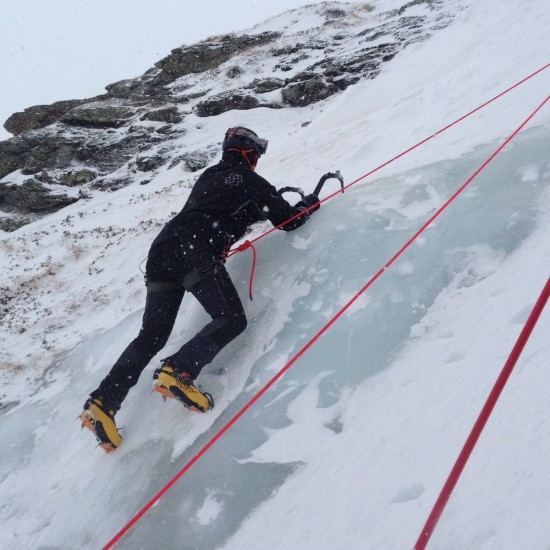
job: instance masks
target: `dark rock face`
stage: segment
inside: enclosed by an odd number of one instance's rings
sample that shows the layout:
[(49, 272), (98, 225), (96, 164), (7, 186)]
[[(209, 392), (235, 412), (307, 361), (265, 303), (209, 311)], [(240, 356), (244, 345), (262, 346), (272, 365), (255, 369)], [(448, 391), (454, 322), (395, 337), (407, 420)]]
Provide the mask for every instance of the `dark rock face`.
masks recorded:
[(133, 132), (121, 137), (113, 138), (98, 130), (91, 133), (83, 132), (77, 130), (71, 133), (65, 131), (51, 132), (43, 131), (20, 136), (0, 143), (0, 179), (14, 171), (20, 169), (23, 174), (29, 175), (51, 170), (67, 170), (66, 175), (70, 176), (74, 171), (73, 164), (78, 163), (88, 164), (90, 172), (111, 172), (120, 167), (132, 158), (136, 152), (147, 149), (153, 142), (150, 134), (145, 131), (141, 132)]
[(150, 111), (143, 115), (140, 120), (145, 120), (162, 122), (169, 123), (180, 123), (183, 119), (182, 115), (178, 111), (177, 107), (173, 106), (171, 107), (166, 107)]
[(61, 119), (62, 122), (74, 126), (80, 126), (90, 128), (117, 128), (127, 123), (130, 118), (134, 115), (134, 110), (120, 103), (113, 101), (108, 102), (94, 102), (81, 105), (67, 112)]
[(251, 84), (247, 86), (248, 89), (252, 89), (255, 93), (260, 94), (267, 93), (279, 89), (283, 88), (287, 83), (285, 80), (277, 78), (266, 78), (262, 79), (254, 79)]
[(57, 121), (71, 110), (91, 100), (72, 100), (56, 102), (50, 105), (41, 105), (30, 107), (21, 112), (15, 113), (8, 118), (4, 124), (4, 128), (9, 132), (15, 135), (22, 134), (27, 132), (45, 127)]
[(6, 232), (12, 232), (32, 222), (32, 218), (18, 215), (12, 217), (0, 217), (0, 230)]
[[(83, 169), (73, 172), (69, 172), (61, 177), (58, 183), (64, 185), (71, 187), (80, 186), (84, 184), (88, 183), (92, 181), (97, 177), (97, 173), (91, 170), (87, 169)], [(55, 183), (50, 180), (49, 183)]]
[(30, 179), (19, 185), (14, 185), (4, 184), (3, 201), (6, 205), (12, 206), (21, 211), (28, 211), (32, 212), (41, 211), (53, 211), (76, 202), (77, 198), (73, 198), (63, 194), (57, 194), (53, 193), (42, 183), (34, 179)]
[(129, 79), (120, 81), (106, 86), (107, 96), (111, 98), (124, 99), (142, 99), (144, 95), (147, 86), (141, 77), (137, 79)]
[[(219, 150), (219, 141), (198, 152), (193, 141), (182, 139), (188, 132), (202, 128), (208, 121), (195, 121), (228, 112), (259, 108), (301, 108), (326, 99), (360, 81), (375, 78), (383, 65), (409, 44), (423, 40), (452, 21), (453, 15), (441, 0), (411, 0), (398, 9), (379, 13), (367, 4), (319, 4), (298, 9), (295, 21), (287, 17), (282, 26), (287, 31), (226, 35), (176, 49), (139, 77), (110, 84), (103, 95), (88, 99), (78, 99), (31, 107), (11, 116), (3, 126), (16, 136), (0, 143), (0, 189), (0, 230), (13, 230), (39, 216), (63, 207), (89, 192), (116, 190), (137, 180), (143, 184), (151, 180), (157, 171), (179, 165), (191, 173), (205, 168)], [(292, 30), (296, 21), (312, 12), (323, 21), (317, 28)], [(9, 175), (17, 171), (21, 172), (10, 183)], [(21, 174), (30, 176), (22, 184), (21, 179)], [(79, 187), (80, 195), (69, 189)], [(67, 196), (58, 190), (67, 187)]]
[(152, 81), (151, 86), (166, 85), (185, 75), (200, 73), (217, 68), (237, 53), (246, 49), (263, 45), (271, 42), (279, 37), (281, 33), (265, 32), (258, 35), (227, 35), (216, 41), (207, 41), (193, 46), (180, 48), (172, 50), (171, 54), (158, 62), (155, 66), (160, 69), (160, 73)]
[(179, 164), (183, 164), (185, 169), (191, 172), (195, 172), (204, 168), (206, 168), (211, 161), (214, 155), (212, 152), (195, 151), (187, 153), (175, 158), (170, 165), (169, 168), (173, 168)]
[(25, 139), (19, 138), (12, 138), (12, 139), (0, 142), (0, 179), (21, 167), (24, 162), (24, 157), (29, 149)]
[(168, 160), (161, 155), (153, 155), (155, 156), (138, 157), (136, 160), (136, 166), (139, 171), (145, 172), (149, 172), (158, 168), (166, 163)]
[(335, 84), (328, 84), (319, 78), (313, 78), (302, 82), (290, 85), (282, 91), (283, 101), (291, 106), (302, 107), (325, 99), (340, 90)]
[(230, 110), (246, 110), (256, 108), (261, 102), (254, 97), (237, 91), (230, 91), (225, 93), (219, 94), (197, 104), (195, 111), (199, 117), (205, 117), (214, 116)]
[(21, 169), (23, 174), (33, 174), (49, 167), (64, 168), (70, 165), (79, 144), (70, 140), (48, 134), (32, 133), (8, 140), (0, 143), (0, 179), (16, 170)]

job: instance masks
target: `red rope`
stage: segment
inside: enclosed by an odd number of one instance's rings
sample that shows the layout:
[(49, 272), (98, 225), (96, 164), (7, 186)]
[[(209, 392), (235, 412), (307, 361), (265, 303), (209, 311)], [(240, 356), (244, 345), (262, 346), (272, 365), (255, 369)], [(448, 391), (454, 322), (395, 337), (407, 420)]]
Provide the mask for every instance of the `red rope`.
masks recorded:
[(102, 550), (109, 550), (124, 537), (149, 510), (159, 502), (164, 496), (214, 445), (285, 373), (314, 345), (355, 302), (405, 251), (449, 205), (477, 176), (512, 140), (536, 114), (550, 98), (549, 95), (542, 104), (527, 118), (459, 189), (422, 227), (347, 303), (296, 353), (292, 359), (273, 376), (195, 455), (118, 533), (104, 546)]
[(249, 294), (250, 300), (253, 300), (253, 283), (256, 266), (257, 254), (255, 246), (247, 239), (245, 242), (238, 246), (236, 250), (240, 252), (247, 250), (249, 248), (251, 248), (253, 253), (253, 260), (250, 277), (249, 286)]
[(459, 455), (419, 537), (414, 549), (421, 550), (425, 549), (465, 466), (514, 368), (550, 296), (550, 278), (549, 278), (514, 346), (487, 400)]

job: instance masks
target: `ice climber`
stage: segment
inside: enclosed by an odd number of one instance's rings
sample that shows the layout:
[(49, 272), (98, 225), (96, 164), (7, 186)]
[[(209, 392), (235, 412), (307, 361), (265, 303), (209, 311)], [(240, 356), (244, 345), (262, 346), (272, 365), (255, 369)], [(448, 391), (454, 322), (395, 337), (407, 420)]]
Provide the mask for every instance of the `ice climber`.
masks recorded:
[(255, 172), (257, 161), (266, 151), (268, 142), (246, 127), (235, 127), (227, 130), (222, 146), (223, 154), (220, 162), (206, 170), (197, 180), (183, 209), (167, 223), (153, 242), (148, 255), (145, 272), (147, 293), (142, 324), (139, 334), (128, 346), (98, 387), (90, 394), (80, 418), (83, 425), (94, 433), (101, 447), (108, 452), (118, 447), (122, 440), (115, 422), (115, 416), (131, 387), (136, 384), (141, 373), (154, 356), (164, 347), (173, 328), (184, 295), (187, 290), (196, 298), (212, 319), (206, 326), (172, 355), (162, 360), (162, 365), (154, 371), (154, 389), (165, 398), (175, 398), (191, 409), (204, 412), (213, 407), (212, 397), (195, 387), (194, 382), (204, 366), (211, 362), (222, 348), (244, 331), (247, 322), (241, 301), (224, 265), (225, 258), (230, 247), (244, 236), (248, 226), (265, 219), (277, 226), (307, 209), (311, 209), (281, 228), (292, 231), (305, 223), (311, 213), (319, 208), (319, 198), (313, 194), (308, 195), (295, 206), (290, 205), (273, 186)]

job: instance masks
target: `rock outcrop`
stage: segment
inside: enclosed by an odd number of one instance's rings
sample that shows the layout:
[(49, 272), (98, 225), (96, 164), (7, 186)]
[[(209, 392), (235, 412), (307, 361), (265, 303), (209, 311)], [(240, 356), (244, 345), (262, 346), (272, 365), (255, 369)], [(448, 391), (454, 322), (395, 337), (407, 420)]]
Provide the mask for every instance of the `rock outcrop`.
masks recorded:
[[(0, 229), (10, 231), (29, 221), (28, 215), (38, 216), (63, 207), (91, 192), (112, 190), (136, 181), (142, 184), (159, 170), (180, 167), (185, 171), (201, 170), (211, 161), (219, 144), (213, 143), (207, 152), (197, 152), (187, 134), (200, 128), (211, 118), (228, 112), (261, 108), (301, 108), (326, 99), (361, 81), (375, 78), (383, 66), (409, 44), (428, 38), (432, 32), (449, 24), (453, 15), (441, 0), (414, 0), (395, 10), (377, 13), (371, 6), (331, 2), (299, 8), (293, 16), (281, 16), (278, 32), (266, 30), (215, 37), (197, 44), (177, 48), (138, 78), (119, 81), (107, 86), (105, 94), (92, 98), (63, 101), (31, 107), (10, 117), (3, 126), (15, 136), (0, 143), (0, 211), (4, 212)], [(317, 18), (317, 24), (305, 32), (299, 23), (302, 17)], [(62, 193), (62, 189), (76, 187), (83, 193)]]

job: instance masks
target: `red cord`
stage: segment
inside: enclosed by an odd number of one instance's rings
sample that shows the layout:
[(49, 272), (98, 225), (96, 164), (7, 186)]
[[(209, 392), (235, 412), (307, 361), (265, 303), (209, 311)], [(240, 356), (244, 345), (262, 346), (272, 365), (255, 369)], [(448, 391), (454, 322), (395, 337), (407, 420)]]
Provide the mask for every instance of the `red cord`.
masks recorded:
[(549, 278), (514, 346), (493, 388), (452, 469), (430, 514), (413, 550), (421, 550), (425, 549), (465, 466), (510, 376), (534, 328), (550, 296), (550, 278)]
[(250, 277), (249, 286), (249, 294), (250, 300), (253, 300), (253, 284), (256, 266), (257, 254), (256, 249), (252, 242), (247, 240), (237, 247), (236, 251), (240, 252), (244, 251), (251, 247), (253, 254), (253, 260)]

